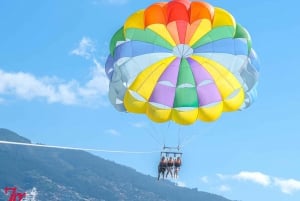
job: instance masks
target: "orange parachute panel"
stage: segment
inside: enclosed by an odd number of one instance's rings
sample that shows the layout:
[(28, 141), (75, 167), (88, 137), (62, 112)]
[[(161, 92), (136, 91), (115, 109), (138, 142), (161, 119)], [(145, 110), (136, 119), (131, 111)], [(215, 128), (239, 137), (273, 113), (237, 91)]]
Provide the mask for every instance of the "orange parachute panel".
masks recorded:
[(165, 10), (162, 4), (154, 4), (150, 6), (145, 10), (145, 27), (146, 27), (152, 24), (165, 24), (165, 26), (167, 22)]
[(191, 24), (196, 21), (200, 19), (207, 19), (212, 20), (213, 18), (214, 13), (214, 9), (210, 4), (203, 2), (192, 2), (189, 11), (190, 20), (190, 24)]

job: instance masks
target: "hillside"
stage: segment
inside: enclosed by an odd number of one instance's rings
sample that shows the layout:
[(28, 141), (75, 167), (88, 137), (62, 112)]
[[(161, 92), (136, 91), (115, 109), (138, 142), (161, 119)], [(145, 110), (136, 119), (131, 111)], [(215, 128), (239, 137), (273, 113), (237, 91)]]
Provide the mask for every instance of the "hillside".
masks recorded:
[[(173, 183), (165, 181), (159, 182), (155, 178), (138, 173), (134, 169), (123, 166), (82, 151), (64, 150), (46, 148), (30, 147), (0, 144), (0, 190), (0, 200), (8, 200), (8, 196), (4, 194), (4, 188), (15, 186), (18, 188), (18, 192), (24, 192), (30, 190), (38, 193), (34, 200), (45, 201), (45, 200), (58, 201), (184, 201), (230, 201), (220, 196), (194, 190), (175, 186)], [(31, 143), (29, 139), (24, 138), (13, 132), (6, 129), (0, 129), (0, 140)]]

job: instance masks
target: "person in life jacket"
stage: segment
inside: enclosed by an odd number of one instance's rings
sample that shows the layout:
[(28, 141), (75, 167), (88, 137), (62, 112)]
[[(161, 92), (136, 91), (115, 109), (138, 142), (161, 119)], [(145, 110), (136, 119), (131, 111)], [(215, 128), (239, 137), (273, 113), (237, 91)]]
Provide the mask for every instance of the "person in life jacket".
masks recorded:
[(174, 162), (172, 157), (169, 157), (168, 161), (167, 162), (167, 170), (166, 177), (168, 177), (169, 172), (171, 176), (172, 179), (173, 177), (173, 172)]
[(163, 155), (159, 163), (158, 168), (158, 179), (159, 181), (161, 174), (164, 180), (165, 177), (165, 173), (167, 166), (167, 162), (164, 156)]
[(181, 158), (179, 157), (177, 157), (174, 163), (175, 170), (174, 171), (174, 178), (178, 178), (178, 174), (181, 166), (182, 161), (181, 163)]

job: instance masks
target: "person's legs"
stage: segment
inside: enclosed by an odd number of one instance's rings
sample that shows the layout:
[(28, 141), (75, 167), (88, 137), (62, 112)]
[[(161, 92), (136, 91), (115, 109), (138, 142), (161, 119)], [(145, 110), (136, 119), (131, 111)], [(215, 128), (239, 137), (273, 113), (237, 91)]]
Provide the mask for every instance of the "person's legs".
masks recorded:
[(161, 173), (161, 169), (162, 168), (158, 167), (158, 178), (157, 178), (159, 181)]
[(177, 178), (178, 170), (176, 166), (174, 169), (174, 178)]

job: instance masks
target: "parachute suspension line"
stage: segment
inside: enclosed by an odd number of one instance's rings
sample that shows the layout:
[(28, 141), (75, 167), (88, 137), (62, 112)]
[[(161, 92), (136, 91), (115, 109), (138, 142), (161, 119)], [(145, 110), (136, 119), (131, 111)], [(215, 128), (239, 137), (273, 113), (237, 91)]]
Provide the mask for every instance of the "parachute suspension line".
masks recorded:
[[(153, 140), (154, 141), (160, 146), (161, 146), (161, 142), (162, 143), (160, 139), (157, 139), (159, 138), (155, 136), (155, 133), (157, 133), (157, 131), (150, 121), (150, 124), (151, 128), (148, 127), (148, 124), (146, 125), (145, 126), (143, 122), (141, 126), (136, 126), (137, 128), (142, 129), (143, 129), (144, 133), (150, 136)], [(127, 113), (129, 115), (126, 115), (127, 121), (128, 119), (129, 117), (133, 122), (136, 121), (131, 114)]]
[(160, 145), (161, 145), (161, 141), (153, 134), (153, 129), (156, 134), (157, 132), (157, 131), (153, 125), (151, 124), (152, 129), (148, 130), (150, 129), (145, 129), (147, 130), (146, 133), (150, 135), (155, 142)]
[(182, 148), (189, 144), (190, 143), (196, 138), (196, 134), (193, 135), (185, 139), (181, 145)]
[(181, 147), (181, 126), (179, 126), (177, 134), (178, 136), (178, 151)]
[[(168, 137), (170, 134), (170, 127), (171, 123), (169, 120), (167, 128), (167, 132), (165, 132), (167, 135)], [(164, 133), (164, 147), (166, 143), (166, 136)]]
[(167, 130), (164, 132), (163, 133), (162, 137), (163, 135), (163, 150), (167, 148), (169, 147), (167, 146), (166, 145), (166, 139), (167, 139), (166, 135), (169, 136), (170, 134), (170, 128), (171, 122), (169, 121), (167, 126)]
[(84, 148), (73, 147), (63, 146), (47, 145), (41, 144), (23, 143), (19, 142), (1, 141), (0, 140), (0, 144), (5, 144), (21, 146), (35, 147), (46, 148), (60, 149), (69, 150), (87, 151), (96, 152), (112, 153), (127, 154), (148, 154), (159, 153), (160, 151), (161, 150), (153, 151), (135, 151), (117, 150), (110, 150), (102, 149)]
[(200, 133), (195, 133), (190, 136), (188, 136), (185, 138), (184, 139), (182, 143), (181, 147), (184, 147), (190, 143), (197, 137), (201, 135), (204, 136), (202, 135), (207, 135), (209, 131), (211, 131), (213, 128), (212, 123), (211, 126), (210, 126), (204, 130)]
[(163, 139), (159, 139), (155, 134), (159, 134), (161, 136), (162, 134), (157, 129), (154, 125), (155, 124), (151, 121), (149, 121), (150, 123), (151, 128), (150, 130), (152, 131), (148, 132), (147, 132), (160, 146), (165, 143), (165, 139), (163, 135), (162, 138), (163, 136)]

